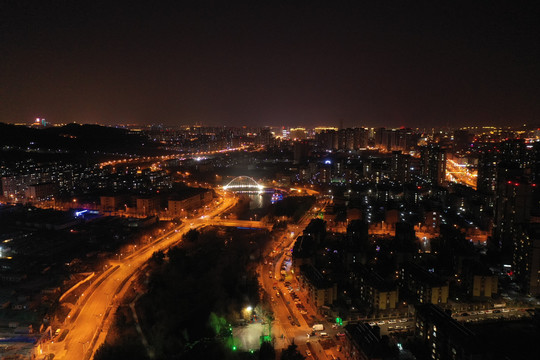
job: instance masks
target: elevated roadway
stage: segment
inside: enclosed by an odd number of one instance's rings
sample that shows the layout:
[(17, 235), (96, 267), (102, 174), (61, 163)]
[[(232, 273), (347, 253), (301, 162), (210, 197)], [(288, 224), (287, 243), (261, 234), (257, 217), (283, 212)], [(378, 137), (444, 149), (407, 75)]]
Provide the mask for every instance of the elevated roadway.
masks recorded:
[(213, 225), (217, 225), (233, 227), (241, 227), (252, 228), (267, 229), (271, 230), (274, 225), (266, 223), (260, 221), (240, 220), (236, 220), (220, 219), (216, 218), (210, 220)]

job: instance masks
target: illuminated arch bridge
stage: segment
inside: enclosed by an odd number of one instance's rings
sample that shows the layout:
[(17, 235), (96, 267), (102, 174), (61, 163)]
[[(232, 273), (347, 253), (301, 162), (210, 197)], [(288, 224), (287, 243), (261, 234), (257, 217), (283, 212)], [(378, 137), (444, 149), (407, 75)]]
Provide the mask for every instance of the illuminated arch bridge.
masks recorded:
[(264, 186), (257, 183), (252, 177), (246, 176), (238, 176), (232, 180), (226, 185), (224, 187), (225, 190), (241, 193), (260, 193), (264, 192), (265, 188)]

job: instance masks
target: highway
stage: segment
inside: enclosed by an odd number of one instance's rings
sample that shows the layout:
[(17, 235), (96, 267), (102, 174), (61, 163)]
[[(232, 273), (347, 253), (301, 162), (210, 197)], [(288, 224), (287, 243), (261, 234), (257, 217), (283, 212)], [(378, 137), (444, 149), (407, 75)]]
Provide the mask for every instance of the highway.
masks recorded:
[(69, 331), (62, 342), (40, 343), (36, 348), (36, 354), (38, 358), (46, 353), (53, 353), (56, 359), (91, 359), (96, 349), (104, 342), (106, 335), (106, 330), (109, 326), (113, 318), (116, 299), (121, 299), (139, 269), (143, 269), (145, 264), (155, 251), (165, 250), (181, 241), (183, 235), (190, 229), (210, 224), (213, 217), (225, 211), (234, 205), (236, 201), (233, 196), (225, 196), (220, 204), (214, 209), (201, 218), (189, 220), (188, 225), (184, 223), (155, 241), (140, 248), (124, 259), (117, 261), (112, 261), (107, 270), (95, 279), (93, 283), (81, 297), (82, 298), (69, 314), (63, 331)]
[(136, 157), (119, 159), (103, 162), (99, 164), (102, 167), (106, 166), (131, 165), (138, 163), (156, 162), (151, 166), (156, 167), (161, 162), (174, 159), (182, 158), (195, 157), (208, 156), (223, 153), (243, 150), (247, 147), (241, 146), (236, 148), (226, 148), (218, 150), (214, 150), (202, 152), (200, 151), (190, 153), (156, 156)]
[(450, 159), (447, 159), (446, 164), (447, 169), (446, 174), (447, 180), (453, 182), (465, 185), (470, 187), (476, 190), (477, 186), (477, 171), (471, 170), (467, 167), (461, 165)]

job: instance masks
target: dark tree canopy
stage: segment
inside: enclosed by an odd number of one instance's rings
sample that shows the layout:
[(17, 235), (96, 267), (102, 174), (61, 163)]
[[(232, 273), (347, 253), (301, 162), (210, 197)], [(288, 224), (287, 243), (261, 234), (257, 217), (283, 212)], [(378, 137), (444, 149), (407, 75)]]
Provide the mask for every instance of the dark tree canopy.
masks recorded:
[(297, 348), (297, 345), (293, 343), (294, 344), (289, 345), (289, 347), (283, 351), (281, 356), (281, 360), (303, 360), (306, 358), (302, 355), (301, 355)]

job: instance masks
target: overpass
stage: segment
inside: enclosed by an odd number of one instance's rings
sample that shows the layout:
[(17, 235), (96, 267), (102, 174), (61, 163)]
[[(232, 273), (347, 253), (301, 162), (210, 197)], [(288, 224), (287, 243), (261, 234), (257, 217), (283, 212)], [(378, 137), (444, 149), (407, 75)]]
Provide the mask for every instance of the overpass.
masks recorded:
[(266, 229), (271, 230), (273, 226), (272, 224), (268, 224), (260, 221), (240, 220), (235, 220), (223, 219), (213, 218), (215, 219), (210, 219), (204, 224), (209, 225), (223, 226), (238, 227), (253, 228), (262, 229)]

